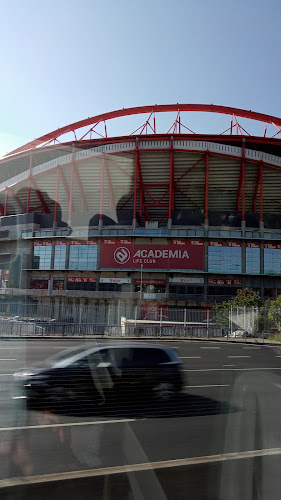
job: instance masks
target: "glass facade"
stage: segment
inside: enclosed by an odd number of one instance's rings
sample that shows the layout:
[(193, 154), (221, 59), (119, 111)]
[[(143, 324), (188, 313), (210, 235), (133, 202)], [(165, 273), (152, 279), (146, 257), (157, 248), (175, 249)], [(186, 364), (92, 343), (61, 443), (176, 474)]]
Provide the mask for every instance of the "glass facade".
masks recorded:
[(252, 247), (251, 244), (247, 244), (246, 251), (246, 273), (249, 274), (260, 274), (260, 250), (259, 245), (252, 244), (254, 245)]
[(92, 242), (87, 242), (83, 243), (77, 242), (70, 242), (69, 266), (70, 270), (97, 270), (97, 257), (98, 247), (96, 243)]
[(264, 273), (267, 274), (280, 275), (281, 273), (281, 245), (268, 244), (264, 244)]
[(51, 265), (52, 247), (51, 243), (45, 242), (39, 242), (34, 244), (33, 263), (33, 269), (49, 270), (51, 269)]
[(57, 270), (61, 270), (65, 269), (66, 261), (66, 243), (62, 242), (56, 242), (55, 246), (54, 261), (54, 269)]
[(209, 242), (208, 253), (208, 271), (214, 273), (241, 273), (241, 246), (237, 243), (233, 243), (228, 242), (227, 246), (223, 246), (223, 242)]

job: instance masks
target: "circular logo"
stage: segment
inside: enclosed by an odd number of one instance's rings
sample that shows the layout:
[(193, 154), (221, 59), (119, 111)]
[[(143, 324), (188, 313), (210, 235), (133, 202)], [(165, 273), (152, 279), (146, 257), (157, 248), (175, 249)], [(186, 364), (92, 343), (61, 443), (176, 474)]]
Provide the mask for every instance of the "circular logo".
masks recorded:
[(127, 248), (123, 247), (119, 247), (115, 250), (114, 255), (114, 260), (119, 264), (123, 264), (127, 263), (130, 258), (130, 252)]

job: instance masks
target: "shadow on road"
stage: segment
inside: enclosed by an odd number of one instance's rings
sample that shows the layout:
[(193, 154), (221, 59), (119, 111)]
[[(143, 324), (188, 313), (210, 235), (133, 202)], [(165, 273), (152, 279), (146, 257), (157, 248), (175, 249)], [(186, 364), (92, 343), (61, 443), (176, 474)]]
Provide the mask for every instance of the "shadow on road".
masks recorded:
[[(75, 401), (62, 404), (54, 402), (44, 406), (44, 410), (59, 415), (78, 417), (127, 418), (171, 418), (188, 417), (203, 416), (233, 413), (236, 409), (230, 406), (227, 402), (200, 396), (181, 393), (172, 400), (168, 402), (160, 402), (148, 400), (142, 400), (138, 398), (118, 400), (114, 402), (105, 402), (99, 405), (86, 401)], [(42, 410), (34, 405), (28, 407), (31, 410)]]

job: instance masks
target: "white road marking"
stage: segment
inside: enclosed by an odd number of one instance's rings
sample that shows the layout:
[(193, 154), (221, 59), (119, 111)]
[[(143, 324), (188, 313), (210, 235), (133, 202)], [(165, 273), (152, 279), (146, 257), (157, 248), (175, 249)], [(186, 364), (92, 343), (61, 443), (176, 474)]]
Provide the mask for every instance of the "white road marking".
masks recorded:
[(179, 356), (181, 360), (182, 359), (201, 359), (201, 356)]
[(274, 357), (280, 358), (281, 356), (281, 355), (277, 355)]
[(76, 426), (99, 425), (103, 424), (124, 423), (136, 421), (136, 419), (114, 419), (112, 420), (91, 421), (83, 422), (61, 423), (52, 424), (38, 425), (24, 426), (6, 427), (2, 427), (0, 428), (0, 432), (7, 431), (20, 430), (37, 429), (48, 428), (65, 427)]
[(196, 385), (184, 386), (184, 388), (203, 388), (220, 387), (228, 387), (231, 385), (227, 384), (211, 384), (209, 385)]
[(13, 373), (2, 373), (4, 374), (0, 373), (0, 376), (13, 376)]
[(224, 364), (223, 366), (228, 367), (232, 367), (236, 365), (234, 364)]
[(271, 448), (269, 449), (262, 449), (213, 455), (192, 457), (163, 461), (139, 463), (135, 464), (80, 470), (38, 475), (34, 476), (16, 477), (0, 480), (0, 488), (16, 486), (20, 486), (28, 484), (44, 483), (63, 480), (83, 479), (82, 478), (134, 472), (149, 470), (163, 469), (209, 463), (224, 462), (230, 460), (248, 459), (257, 457), (281, 455), (281, 448)]
[(256, 367), (254, 368), (221, 368), (201, 369), (183, 369), (183, 371), (192, 372), (200, 372), (219, 371), (242, 371), (269, 370), (281, 370), (281, 367)]
[(219, 349), (222, 347), (207, 346), (209, 347), (205, 346), (199, 347), (202, 349)]
[(16, 358), (0, 358), (0, 361), (15, 361), (18, 359)]
[(245, 349), (254, 350), (258, 350), (262, 348), (260, 347), (255, 347), (257, 346), (252, 347), (248, 346), (244, 346), (241, 348)]
[(230, 358), (249, 358), (252, 356), (248, 355), (230, 355), (226, 357)]

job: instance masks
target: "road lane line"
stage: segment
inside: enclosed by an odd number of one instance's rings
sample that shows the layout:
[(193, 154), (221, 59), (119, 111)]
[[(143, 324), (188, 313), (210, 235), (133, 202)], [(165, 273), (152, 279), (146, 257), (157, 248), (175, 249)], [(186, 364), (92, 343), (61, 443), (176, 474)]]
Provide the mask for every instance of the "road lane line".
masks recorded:
[(199, 348), (204, 349), (221, 349), (221, 347), (210, 346), (206, 347), (208, 346), (203, 346)]
[(255, 347), (257, 346), (252, 347), (248, 346), (244, 346), (241, 348), (251, 350), (259, 350), (262, 348), (260, 347)]
[(36, 429), (51, 428), (64, 427), (77, 426), (98, 425), (105, 424), (122, 423), (133, 422), (137, 420), (138, 419), (115, 419), (111, 420), (91, 421), (82, 422), (62, 423), (51, 424), (24, 426), (6, 427), (2, 427), (0, 428), (0, 432), (8, 431), (21, 430)]
[(277, 355), (274, 357), (280, 358), (281, 356), (281, 355)]
[(200, 372), (219, 371), (246, 371), (273, 370), (281, 370), (281, 367), (256, 367), (254, 368), (218, 368), (198, 369), (183, 369), (183, 371), (192, 372)]
[(201, 356), (179, 356), (180, 359), (201, 359)]
[(0, 376), (13, 376), (13, 373), (3, 373), (5, 374), (0, 373)]
[(203, 388), (220, 387), (228, 387), (231, 385), (227, 384), (210, 384), (208, 385), (196, 385), (184, 386), (184, 388)]
[(230, 358), (249, 358), (252, 356), (248, 355), (230, 355), (226, 357)]
[(6, 488), (16, 486), (23, 486), (29, 484), (44, 483), (64, 480), (69, 480), (80, 479), (89, 477), (102, 476), (149, 470), (163, 469), (209, 463), (224, 462), (231, 460), (248, 459), (258, 457), (281, 455), (281, 448), (271, 448), (269, 449), (261, 449), (212, 455), (192, 457), (162, 461), (140, 463), (134, 464), (108, 467), (55, 473), (38, 475), (34, 476), (16, 477), (0, 480), (0, 488)]
[(16, 358), (0, 358), (0, 361), (15, 361), (18, 359)]
[(234, 364), (225, 364), (222, 366), (227, 367), (232, 367), (236, 365)]

